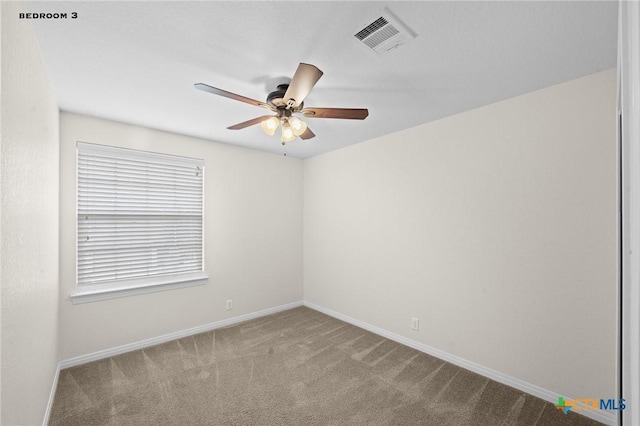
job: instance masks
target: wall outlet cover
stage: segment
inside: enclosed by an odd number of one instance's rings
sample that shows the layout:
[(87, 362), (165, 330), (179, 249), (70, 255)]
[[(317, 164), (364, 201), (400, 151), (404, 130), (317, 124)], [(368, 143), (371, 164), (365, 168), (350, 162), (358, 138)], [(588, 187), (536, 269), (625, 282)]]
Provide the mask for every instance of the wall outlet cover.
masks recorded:
[(411, 329), (415, 330), (419, 330), (419, 319), (414, 317), (412, 317), (411, 320)]

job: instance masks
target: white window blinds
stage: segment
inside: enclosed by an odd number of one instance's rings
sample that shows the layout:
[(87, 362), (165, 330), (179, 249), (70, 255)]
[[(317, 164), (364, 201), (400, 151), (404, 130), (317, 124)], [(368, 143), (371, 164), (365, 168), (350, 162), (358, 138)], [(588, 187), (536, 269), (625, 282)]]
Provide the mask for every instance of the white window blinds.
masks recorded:
[(144, 286), (157, 285), (207, 278), (203, 270), (203, 190), (204, 160), (77, 142), (77, 293)]

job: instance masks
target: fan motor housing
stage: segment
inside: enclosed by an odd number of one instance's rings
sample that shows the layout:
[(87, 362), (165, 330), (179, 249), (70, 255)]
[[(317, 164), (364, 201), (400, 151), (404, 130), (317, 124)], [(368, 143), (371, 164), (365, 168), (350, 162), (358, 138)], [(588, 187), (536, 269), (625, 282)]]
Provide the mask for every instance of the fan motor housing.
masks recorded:
[[(286, 109), (287, 103), (284, 97), (289, 86), (289, 84), (279, 84), (276, 90), (268, 94), (266, 100), (267, 103), (274, 106), (279, 109)], [(293, 110), (298, 111), (302, 109), (304, 103), (301, 103), (298, 107)]]

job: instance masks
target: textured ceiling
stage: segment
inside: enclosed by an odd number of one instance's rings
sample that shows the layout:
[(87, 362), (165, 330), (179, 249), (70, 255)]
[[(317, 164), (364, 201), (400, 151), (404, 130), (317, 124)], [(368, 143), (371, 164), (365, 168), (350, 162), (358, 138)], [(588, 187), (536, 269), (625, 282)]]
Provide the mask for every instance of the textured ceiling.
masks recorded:
[[(283, 153), (279, 138), (265, 135), (258, 125), (234, 132), (225, 127), (265, 114), (264, 109), (195, 90), (192, 84), (200, 82), (263, 101), (279, 82), (291, 78), (299, 62), (312, 63), (325, 73), (306, 100), (305, 106), (369, 108), (370, 116), (365, 120), (305, 119), (317, 137), (306, 141), (297, 140), (287, 145), (287, 155), (306, 158), (616, 66), (617, 2), (481, 2), (306, 2), (228, 2), (53, 2), (27, 2), (32, 12), (77, 12), (77, 19), (33, 21), (60, 109), (276, 153)], [(355, 39), (354, 34), (380, 15), (384, 6), (418, 35), (415, 39), (384, 55), (377, 55)]]

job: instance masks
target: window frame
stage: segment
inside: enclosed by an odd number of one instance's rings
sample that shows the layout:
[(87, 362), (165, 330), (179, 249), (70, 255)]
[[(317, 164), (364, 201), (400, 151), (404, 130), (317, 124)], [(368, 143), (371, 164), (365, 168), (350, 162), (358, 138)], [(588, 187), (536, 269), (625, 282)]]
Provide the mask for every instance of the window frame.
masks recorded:
[[(208, 277), (205, 267), (205, 217), (204, 213), (205, 197), (205, 163), (202, 159), (114, 146), (77, 141), (76, 145), (75, 174), (76, 193), (75, 206), (75, 279), (76, 283), (75, 290), (70, 296), (72, 303), (83, 303), (155, 292), (208, 284)], [(82, 150), (86, 153), (104, 153), (111, 154), (112, 158), (128, 158), (123, 155), (130, 155), (140, 159), (161, 160), (165, 165), (172, 164), (187, 164), (199, 167), (202, 173), (201, 186), (201, 199), (202, 205), (200, 210), (201, 224), (201, 259), (200, 270), (167, 274), (159, 274), (129, 279), (118, 279), (106, 281), (102, 283), (84, 284), (79, 284), (79, 247), (78, 238), (79, 234), (80, 200), (79, 190), (80, 176), (80, 154)], [(114, 216), (121, 215), (135, 218), (136, 214), (132, 213), (114, 213)]]

